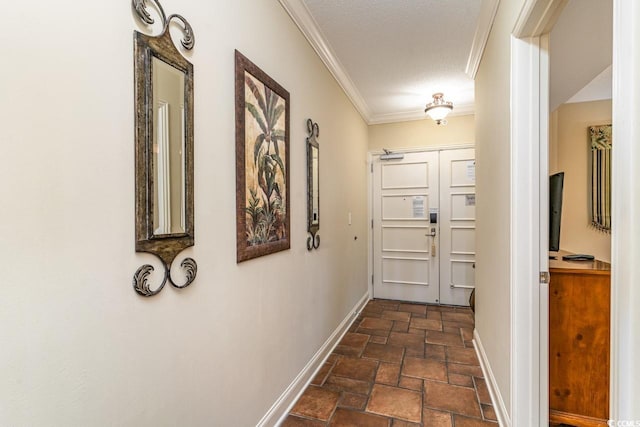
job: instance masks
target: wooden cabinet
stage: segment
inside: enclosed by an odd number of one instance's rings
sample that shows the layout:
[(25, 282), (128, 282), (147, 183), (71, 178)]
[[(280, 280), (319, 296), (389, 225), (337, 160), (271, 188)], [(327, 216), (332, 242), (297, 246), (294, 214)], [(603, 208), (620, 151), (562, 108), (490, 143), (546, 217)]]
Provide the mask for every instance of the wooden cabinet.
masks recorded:
[(550, 260), (549, 319), (549, 393), (550, 421), (577, 426), (605, 426), (609, 416), (610, 305), (610, 264), (599, 261), (564, 261), (560, 260)]

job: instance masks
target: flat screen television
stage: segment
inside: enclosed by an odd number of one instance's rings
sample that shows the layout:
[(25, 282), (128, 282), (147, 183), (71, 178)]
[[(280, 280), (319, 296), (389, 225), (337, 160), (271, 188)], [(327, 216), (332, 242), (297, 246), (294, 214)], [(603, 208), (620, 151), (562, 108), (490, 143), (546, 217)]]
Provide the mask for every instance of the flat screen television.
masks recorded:
[(550, 176), (549, 195), (549, 251), (557, 252), (560, 248), (560, 240), (561, 220), (563, 192), (564, 171)]

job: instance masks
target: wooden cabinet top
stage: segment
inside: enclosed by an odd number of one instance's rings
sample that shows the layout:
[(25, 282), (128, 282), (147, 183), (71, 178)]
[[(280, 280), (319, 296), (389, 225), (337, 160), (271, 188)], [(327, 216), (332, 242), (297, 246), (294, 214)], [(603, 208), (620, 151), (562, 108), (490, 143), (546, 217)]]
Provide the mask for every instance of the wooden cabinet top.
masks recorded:
[(557, 254), (557, 259), (549, 259), (549, 268), (551, 272), (571, 272), (587, 274), (610, 274), (611, 264), (600, 260), (584, 261), (566, 261), (562, 260), (562, 256), (569, 254), (569, 252), (560, 250)]

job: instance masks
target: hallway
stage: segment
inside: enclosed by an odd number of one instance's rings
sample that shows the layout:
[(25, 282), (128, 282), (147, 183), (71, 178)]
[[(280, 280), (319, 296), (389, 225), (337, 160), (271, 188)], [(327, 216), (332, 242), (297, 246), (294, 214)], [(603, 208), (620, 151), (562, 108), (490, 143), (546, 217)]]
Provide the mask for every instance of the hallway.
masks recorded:
[(468, 308), (412, 304), (386, 300), (371, 300), (366, 306), (295, 405), (282, 425), (286, 427), (301, 426), (375, 426), (398, 427), (403, 426), (454, 427), (497, 426), (494, 409), (472, 343), (474, 323), (473, 314)]

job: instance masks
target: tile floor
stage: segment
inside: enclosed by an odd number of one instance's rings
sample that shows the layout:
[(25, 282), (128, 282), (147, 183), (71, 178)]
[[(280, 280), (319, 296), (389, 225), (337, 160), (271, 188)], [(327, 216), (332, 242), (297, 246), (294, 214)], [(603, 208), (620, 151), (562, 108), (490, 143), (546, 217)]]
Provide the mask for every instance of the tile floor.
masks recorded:
[(497, 427), (496, 418), (485, 381), (471, 341), (474, 324), (473, 313), (467, 308), (411, 304), (385, 300), (372, 300), (366, 306), (283, 422), (282, 427), (308, 426), (425, 427)]

